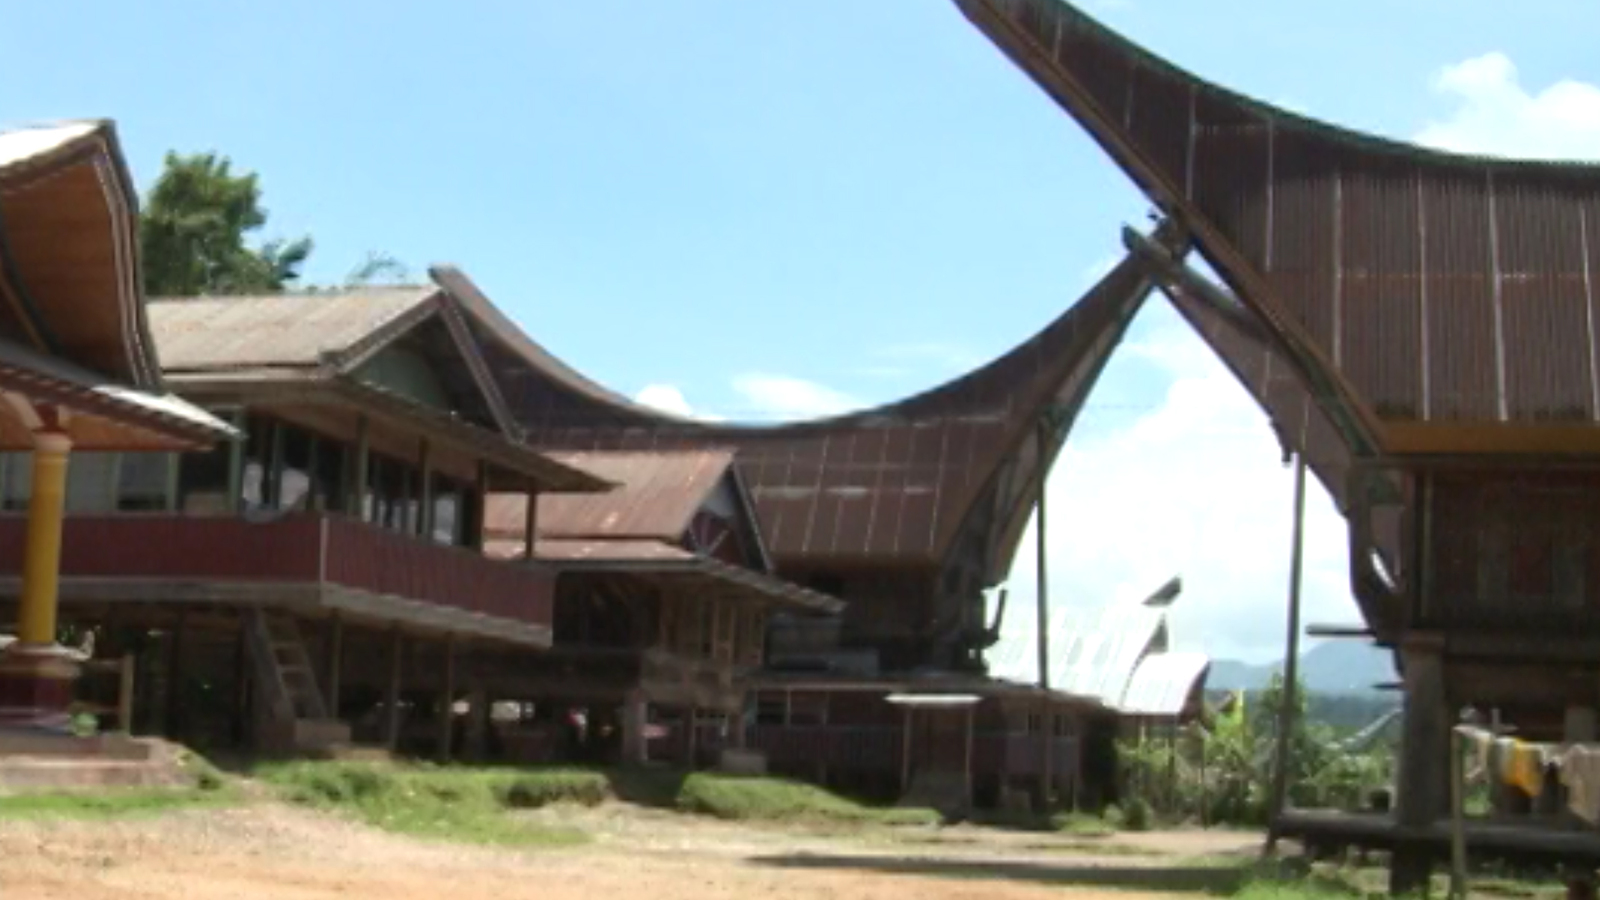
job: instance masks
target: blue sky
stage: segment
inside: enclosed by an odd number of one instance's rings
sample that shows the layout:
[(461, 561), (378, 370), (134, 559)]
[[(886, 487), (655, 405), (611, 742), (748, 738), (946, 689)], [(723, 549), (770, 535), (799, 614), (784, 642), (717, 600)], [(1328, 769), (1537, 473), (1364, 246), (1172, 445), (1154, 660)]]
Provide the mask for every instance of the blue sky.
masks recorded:
[[(916, 391), (1006, 349), (1057, 315), (1115, 255), (1120, 225), (1144, 222), (1144, 202), (1073, 124), (961, 18), (949, 0), (757, 3), (709, 0), (645, 3), (465, 2), (423, 3), (173, 0), (154, 5), (94, 0), (44, 4), (0, 1), (0, 82), (7, 85), (3, 122), (104, 115), (117, 119), (135, 176), (148, 184), (166, 150), (219, 150), (263, 177), (270, 235), (316, 237), (313, 278), (339, 279), (371, 250), (390, 252), (419, 272), (431, 261), (459, 263), (541, 343), (601, 381), (627, 393), (680, 394), (695, 411), (737, 418), (814, 414)], [(1338, 5), (1231, 0), (1085, 0), (1090, 10), (1135, 39), (1218, 82), (1338, 123), (1446, 146), (1537, 155), (1600, 157), (1600, 57), (1592, 51), (1600, 10), (1592, 0), (1349, 0)], [(1153, 303), (1102, 386), (1052, 491), (1052, 585), (1069, 613), (1183, 572), (1191, 587), (1178, 640), (1252, 658), (1269, 653), (1280, 629), (1289, 484), (1259, 416), (1166, 310)], [(1343, 525), (1325, 507), (1315, 511), (1311, 609), (1325, 619), (1354, 616), (1342, 587)]]

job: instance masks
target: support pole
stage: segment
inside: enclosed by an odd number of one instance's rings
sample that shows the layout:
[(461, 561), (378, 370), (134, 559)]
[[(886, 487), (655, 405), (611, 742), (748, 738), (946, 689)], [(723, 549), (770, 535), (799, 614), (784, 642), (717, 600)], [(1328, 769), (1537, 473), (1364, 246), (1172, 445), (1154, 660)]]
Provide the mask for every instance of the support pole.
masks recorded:
[(56, 644), (59, 586), (68, 463), (73, 443), (65, 433), (47, 431), (34, 434), (32, 454), (31, 493), (28, 508), (16, 641), (0, 654), (0, 723), (64, 731), (70, 729), (69, 709), (79, 666)]
[(1053, 705), (1050, 699), (1049, 648), (1049, 605), (1047, 567), (1046, 492), (1048, 480), (1047, 450), (1050, 438), (1048, 427), (1041, 421), (1036, 430), (1037, 462), (1039, 469), (1036, 505), (1036, 588), (1037, 648), (1039, 683), (1044, 699), (1044, 711), (1041, 718), (1040, 737), (1041, 742), (1040, 795), (1045, 811), (1053, 810), (1055, 797), (1054, 784), (1054, 758)]
[(1266, 853), (1275, 853), (1279, 832), (1279, 819), (1286, 809), (1291, 747), (1291, 737), (1298, 700), (1298, 663), (1303, 552), (1306, 467), (1304, 455), (1296, 452), (1293, 456), (1294, 466), (1294, 509), (1285, 654), (1281, 703), (1278, 718)]

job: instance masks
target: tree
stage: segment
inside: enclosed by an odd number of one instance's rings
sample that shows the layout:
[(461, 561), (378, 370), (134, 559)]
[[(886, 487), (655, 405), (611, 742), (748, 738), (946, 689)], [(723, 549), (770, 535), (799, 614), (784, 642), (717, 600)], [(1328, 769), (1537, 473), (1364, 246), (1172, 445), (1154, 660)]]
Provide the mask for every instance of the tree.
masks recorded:
[(409, 267), (395, 257), (385, 252), (370, 251), (364, 261), (350, 272), (345, 281), (344, 287), (349, 288), (377, 284), (403, 284), (411, 281), (411, 272)]
[(233, 174), (230, 160), (215, 153), (183, 154), (168, 152), (162, 172), (146, 199), (139, 229), (146, 291), (150, 295), (182, 296), (279, 292), (296, 283), (314, 246), (310, 237), (269, 241), (258, 247), (250, 247), (246, 239), (265, 225), (268, 213), (260, 206), (261, 192), (256, 173)]

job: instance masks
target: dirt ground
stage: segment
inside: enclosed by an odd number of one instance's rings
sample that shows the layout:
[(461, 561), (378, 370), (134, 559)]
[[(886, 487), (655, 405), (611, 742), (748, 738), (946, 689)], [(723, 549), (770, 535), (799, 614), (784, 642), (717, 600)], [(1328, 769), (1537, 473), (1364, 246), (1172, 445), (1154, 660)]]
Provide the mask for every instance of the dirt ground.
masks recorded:
[(201, 809), (116, 821), (13, 821), (0, 824), (0, 898), (141, 898), (305, 900), (312, 898), (375, 897), (391, 900), (497, 898), (664, 900), (831, 898), (839, 900), (1023, 900), (1027, 898), (1094, 898), (1114, 891), (1120, 899), (1196, 886), (1183, 881), (1217, 876), (1182, 862), (1197, 857), (1253, 852), (1260, 838), (1240, 833), (1196, 832), (1089, 838), (959, 827), (828, 835), (739, 826), (620, 806), (539, 811), (532, 820), (586, 831), (593, 839), (582, 846), (512, 850), (481, 848), (395, 836), (330, 816), (265, 802), (234, 809)]

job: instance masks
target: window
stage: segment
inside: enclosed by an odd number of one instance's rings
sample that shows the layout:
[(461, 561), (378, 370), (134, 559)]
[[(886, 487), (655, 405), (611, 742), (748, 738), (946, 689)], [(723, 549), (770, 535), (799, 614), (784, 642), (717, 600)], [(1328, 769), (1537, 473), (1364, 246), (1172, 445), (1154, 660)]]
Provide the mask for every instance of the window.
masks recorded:
[(277, 437), (280, 469), (276, 506), (281, 509), (304, 509), (310, 507), (313, 487), (313, 462), (316, 439), (306, 431), (289, 424), (279, 424)]
[(464, 543), (463, 514), (463, 499), (465, 492), (458, 481), (435, 473), (433, 480), (433, 539), (440, 544), (459, 545)]
[(102, 513), (111, 511), (115, 505), (116, 468), (117, 458), (115, 453), (91, 452), (78, 452), (69, 457), (65, 504), (67, 513)]
[(31, 454), (23, 452), (0, 453), (0, 509), (7, 511), (26, 511), (31, 495)]
[(118, 463), (116, 495), (116, 508), (121, 511), (158, 511), (167, 509), (167, 485), (172, 458), (168, 453), (126, 453), (120, 455)]
[[(313, 508), (331, 511), (344, 511), (348, 507), (346, 493), (348, 481), (346, 477), (347, 454), (345, 446), (337, 441), (319, 437), (312, 442), (313, 470)], [(354, 454), (348, 454), (349, 458), (353, 458)]]
[(229, 474), (230, 443), (220, 441), (210, 451), (180, 454), (178, 469), (179, 509), (186, 512), (221, 512), (226, 509)]

